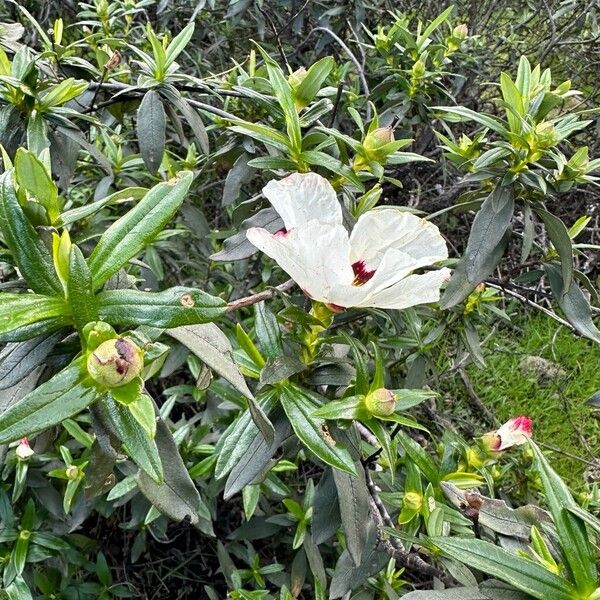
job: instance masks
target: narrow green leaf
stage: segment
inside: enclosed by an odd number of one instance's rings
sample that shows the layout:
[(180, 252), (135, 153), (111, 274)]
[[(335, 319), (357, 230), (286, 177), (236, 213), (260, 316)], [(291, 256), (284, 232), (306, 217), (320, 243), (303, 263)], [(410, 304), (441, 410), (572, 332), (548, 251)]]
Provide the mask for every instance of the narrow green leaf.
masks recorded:
[(7, 344), (0, 353), (0, 390), (5, 390), (16, 385), (34, 371), (38, 366), (42, 365), (58, 341), (63, 337), (63, 333), (58, 332), (51, 335), (43, 335), (24, 342), (12, 343)]
[(166, 333), (185, 346), (209, 367), (226, 380), (247, 398), (252, 398), (252, 394), (239, 368), (233, 359), (233, 349), (227, 336), (213, 323), (206, 323), (179, 327), (167, 330)]
[(109, 227), (102, 236), (88, 260), (89, 267), (93, 275), (94, 289), (98, 289), (127, 262), (134, 257), (160, 233), (171, 219), (185, 198), (194, 176), (190, 171), (182, 171), (174, 178), (166, 182), (162, 182), (153, 187), (135, 207)]
[(552, 468), (543, 453), (535, 443), (530, 440), (530, 444), (536, 459), (536, 466), (543, 485), (547, 504), (552, 516), (560, 540), (562, 552), (572, 572), (578, 591), (584, 594), (590, 594), (595, 590), (598, 583), (598, 575), (595, 560), (584, 522), (576, 515), (569, 511), (569, 507), (577, 507), (568, 487), (565, 483)]
[(50, 252), (27, 219), (17, 199), (13, 182), (13, 173), (8, 171), (0, 176), (0, 224), (5, 241), (20, 272), (32, 290), (39, 293), (49, 295), (63, 295), (63, 289), (54, 269), (54, 265)]
[(165, 63), (166, 68), (169, 68), (179, 55), (183, 51), (193, 35), (195, 26), (193, 20), (176, 36), (172, 40), (167, 47), (165, 55), (166, 60)]
[[(33, 325), (42, 324), (47, 321), (54, 318), (66, 317), (70, 312), (68, 306), (64, 300), (60, 298), (28, 293), (22, 294), (0, 293), (0, 341), (15, 340), (17, 333), (22, 331)], [(33, 333), (32, 337), (37, 334)]]
[(543, 267), (549, 280), (553, 294), (568, 320), (579, 333), (595, 342), (600, 343), (600, 331), (596, 326), (592, 317), (592, 311), (588, 300), (574, 280), (568, 289), (565, 289), (562, 279), (562, 271), (553, 265), (548, 264)]
[(262, 354), (267, 360), (273, 360), (279, 357), (283, 354), (283, 348), (281, 340), (281, 334), (277, 320), (264, 301), (254, 305), (255, 313), (255, 326), (257, 341)]
[(15, 171), (17, 180), (22, 187), (46, 209), (51, 222), (55, 222), (60, 213), (61, 208), (58, 197), (57, 185), (53, 182), (41, 161), (31, 152), (23, 148), (19, 148), (15, 157)]
[(297, 105), (301, 107), (307, 106), (315, 97), (332, 70), (335, 63), (333, 57), (327, 56), (314, 63), (308, 70), (304, 78), (293, 93)]
[(273, 90), (284, 113), (288, 137), (291, 143), (292, 149), (296, 152), (300, 152), (302, 144), (302, 140), (301, 129), (292, 89), (281, 69), (262, 48), (258, 46), (259, 51), (262, 55), (265, 62)]
[(165, 148), (166, 132), (166, 114), (159, 93), (154, 90), (150, 90), (145, 93), (137, 112), (137, 137), (141, 155), (147, 169), (153, 174), (157, 172), (161, 164)]
[(68, 294), (68, 299), (71, 306), (71, 310), (75, 324), (78, 330), (82, 330), (85, 325), (90, 322), (99, 320), (97, 302), (92, 285), (92, 275), (85, 259), (80, 249), (74, 243), (71, 247), (69, 262), (69, 277), (67, 286)]
[(492, 272), (502, 257), (510, 229), (514, 210), (514, 200), (512, 188), (497, 186), (483, 203), (474, 220), (465, 252), (454, 273), (440, 301), (440, 307), (448, 308), (460, 302), (482, 281)]
[(160, 512), (178, 522), (188, 518), (190, 523), (209, 535), (214, 535), (210, 515), (189, 475), (172, 434), (165, 422), (159, 418), (155, 438), (164, 472), (164, 483), (158, 484), (143, 470), (136, 475), (136, 480), (141, 491)]
[(561, 263), (563, 286), (566, 291), (570, 288), (573, 278), (573, 249), (571, 239), (568, 231), (562, 220), (549, 212), (539, 207), (534, 208), (536, 213), (543, 221), (550, 239), (554, 245), (561, 259)]
[(83, 384), (84, 374), (83, 359), (79, 358), (59, 373), (27, 395), (0, 415), (0, 443), (7, 443), (49, 428), (79, 413), (97, 398), (96, 389)]
[(345, 536), (347, 550), (355, 565), (358, 566), (365, 549), (369, 529), (370, 515), (369, 494), (362, 469), (357, 469), (355, 464), (355, 470), (361, 475), (352, 475), (337, 469), (333, 469), (333, 475), (336, 486), (342, 524)]
[(431, 109), (445, 112), (462, 117), (462, 120), (472, 120), (504, 136), (508, 136), (508, 131), (500, 121), (489, 115), (478, 113), (467, 108), (459, 106), (454, 107), (450, 106), (435, 106)]
[(325, 420), (313, 416), (314, 411), (319, 407), (319, 403), (312, 399), (306, 391), (289, 385), (283, 388), (280, 398), (282, 405), (297, 436), (307, 447), (312, 452), (319, 458), (331, 466), (351, 474), (356, 474), (354, 464), (349, 452), (338, 444), (327, 430)]
[(520, 557), (491, 543), (479, 539), (452, 537), (434, 537), (429, 540), (446, 555), (461, 562), (467, 562), (469, 566), (489, 575), (496, 577), (512, 585), (518, 589), (540, 600), (572, 600), (577, 597), (575, 587), (565, 579), (551, 572), (532, 560)]
[(131, 326), (147, 325), (160, 328), (172, 328), (188, 325), (193, 325), (213, 321), (225, 313), (226, 303), (222, 299), (193, 288), (174, 287), (162, 292), (144, 292), (136, 290), (115, 290), (103, 291), (97, 295), (99, 312), (101, 319), (114, 325)]
[(163, 469), (156, 442), (149, 437), (143, 428), (132, 415), (127, 407), (116, 401), (108, 394), (101, 399), (103, 406), (110, 421), (121, 441), (127, 453), (135, 463), (157, 483), (163, 483)]

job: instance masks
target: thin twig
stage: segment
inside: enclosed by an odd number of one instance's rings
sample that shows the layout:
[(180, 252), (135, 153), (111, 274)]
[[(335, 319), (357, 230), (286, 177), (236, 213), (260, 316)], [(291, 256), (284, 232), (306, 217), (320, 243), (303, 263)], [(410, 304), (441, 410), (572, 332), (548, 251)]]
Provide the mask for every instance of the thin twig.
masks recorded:
[(526, 297), (504, 286), (498, 285), (489, 281), (484, 282), (488, 286), (501, 291), (510, 296), (515, 298), (524, 303), (542, 312), (551, 318), (567, 328), (572, 332), (577, 335), (579, 334), (572, 325), (560, 317), (550, 310), (540, 305)]
[(393, 537), (389, 537), (381, 530), (385, 527), (394, 529), (395, 525), (384, 504), (379, 496), (377, 488), (372, 479), (368, 468), (365, 468), (365, 479), (370, 498), (372, 513), (380, 530), (380, 542), (387, 553), (395, 559), (408, 570), (417, 572), (422, 575), (429, 577), (434, 577), (447, 584), (451, 584), (452, 580), (440, 570), (428, 563), (415, 552), (410, 552), (405, 549), (400, 540)]
[(314, 31), (323, 31), (327, 33), (336, 40), (336, 41), (346, 53), (356, 68), (363, 90), (365, 98), (367, 102), (366, 109), (366, 120), (371, 121), (371, 107), (368, 101), (370, 94), (369, 87), (362, 66), (356, 57), (342, 39), (335, 33), (331, 30), (325, 27), (316, 27), (308, 33), (309, 37)]
[(285, 292), (292, 288), (295, 284), (294, 280), (291, 279), (273, 288), (262, 291), (255, 294), (232, 301), (227, 306), (226, 312), (232, 312), (241, 308), (247, 307), (262, 301), (270, 299), (279, 293)]
[(479, 397), (476, 392), (464, 368), (458, 368), (458, 373), (464, 385), (469, 402), (474, 411), (484, 417), (485, 420), (492, 426), (497, 427), (501, 424), (493, 413), (483, 402)]

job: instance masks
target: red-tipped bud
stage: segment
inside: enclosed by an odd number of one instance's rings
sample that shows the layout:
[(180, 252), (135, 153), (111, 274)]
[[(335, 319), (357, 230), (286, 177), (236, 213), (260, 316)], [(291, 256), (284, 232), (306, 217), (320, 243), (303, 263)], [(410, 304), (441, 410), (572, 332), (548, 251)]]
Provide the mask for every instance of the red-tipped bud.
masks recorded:
[(497, 431), (485, 433), (482, 437), (483, 444), (486, 449), (492, 452), (499, 452), (507, 449), (513, 446), (523, 444), (532, 437), (532, 429), (533, 423), (532, 419), (526, 416), (519, 416), (511, 419), (501, 426)]

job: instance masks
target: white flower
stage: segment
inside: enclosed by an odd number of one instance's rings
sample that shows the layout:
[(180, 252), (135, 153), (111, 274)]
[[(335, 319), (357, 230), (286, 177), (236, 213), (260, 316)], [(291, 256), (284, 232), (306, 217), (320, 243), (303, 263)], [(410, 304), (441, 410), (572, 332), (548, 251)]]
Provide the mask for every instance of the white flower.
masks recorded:
[(15, 451), (16, 455), (19, 459), (24, 461), (29, 459), (30, 457), (34, 455), (34, 451), (31, 448), (27, 437), (23, 437), (20, 441)]
[(282, 218), (286, 229), (273, 234), (262, 228), (250, 228), (246, 234), (250, 242), (277, 262), (309, 297), (335, 308), (362, 307), (376, 307), (388, 309), (399, 309), (439, 300), (441, 284), (450, 276), (450, 269), (444, 268), (420, 274), (411, 274), (416, 270), (447, 258), (448, 254), (447, 246), (437, 227), (428, 221), (394, 207), (387, 207), (370, 211), (360, 217), (350, 235), (343, 225), (342, 209), (334, 190), (327, 180), (314, 173), (301, 174), (295, 173), (279, 181), (271, 180), (262, 191)]

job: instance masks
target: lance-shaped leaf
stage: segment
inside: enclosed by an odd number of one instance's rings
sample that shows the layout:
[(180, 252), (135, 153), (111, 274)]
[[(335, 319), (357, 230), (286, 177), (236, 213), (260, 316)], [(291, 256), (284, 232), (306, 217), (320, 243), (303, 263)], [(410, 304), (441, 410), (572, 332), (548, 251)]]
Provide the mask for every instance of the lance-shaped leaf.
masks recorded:
[(582, 291), (577, 284), (573, 280), (568, 290), (564, 285), (561, 270), (550, 264), (546, 264), (544, 268), (549, 280), (552, 291), (560, 307), (569, 321), (578, 332), (584, 336), (600, 344), (600, 331), (596, 326), (592, 317), (592, 311), (589, 302)]
[(7, 344), (0, 353), (0, 391), (13, 387), (35, 370), (36, 368), (44, 363), (47, 357), (54, 347), (63, 336), (63, 332), (57, 332), (51, 335), (41, 335), (27, 341)]
[(569, 581), (551, 572), (541, 565), (529, 559), (518, 556), (489, 542), (471, 538), (447, 537), (434, 537), (429, 540), (446, 555), (482, 572), (499, 578), (535, 598), (542, 600), (571, 600), (576, 597), (577, 590)]
[(127, 262), (134, 257), (161, 232), (174, 215), (186, 196), (194, 175), (188, 171), (182, 171), (174, 178), (166, 182), (162, 182), (153, 187), (135, 207), (109, 227), (102, 236), (88, 260), (88, 264), (93, 276), (94, 289), (98, 289)]
[(163, 483), (159, 484), (144, 471), (139, 471), (136, 477), (139, 488), (149, 501), (165, 515), (178, 522), (188, 518), (191, 524), (196, 526), (205, 533), (213, 536), (211, 517), (189, 475), (172, 434), (165, 422), (159, 418), (157, 425), (155, 440), (158, 448), (161, 462), (163, 467), (164, 479)]
[[(215, 478), (220, 479), (230, 471), (240, 460), (243, 456), (248, 454), (248, 450), (260, 433), (252, 422), (252, 418), (249, 412), (242, 412), (234, 422), (227, 429), (220, 438), (214, 452), (218, 456), (215, 468)], [(272, 410), (275, 405), (275, 395), (274, 391), (269, 391), (267, 395), (262, 397), (259, 401), (261, 409), (267, 414)]]
[(246, 234), (247, 230), (253, 227), (260, 227), (265, 229), (271, 233), (275, 233), (283, 228), (283, 221), (279, 215), (273, 208), (269, 207), (261, 210), (251, 217), (242, 222), (239, 232), (225, 240), (223, 244), (222, 250), (210, 256), (210, 260), (221, 261), (232, 261), (239, 260), (250, 257), (258, 251), (256, 247), (248, 240)]
[(273, 441), (274, 434), (273, 427), (264, 411), (256, 402), (245, 380), (233, 358), (233, 349), (228, 339), (220, 329), (212, 323), (202, 324), (178, 327), (167, 331), (166, 333), (187, 347), (209, 367), (230, 383), (247, 398), (250, 412), (255, 423), (259, 428), (269, 443)]
[(193, 325), (213, 321), (225, 312), (226, 304), (224, 300), (193, 288), (174, 287), (165, 291), (156, 293), (133, 290), (113, 290), (101, 292), (97, 297), (98, 301), (98, 308), (101, 319), (114, 325), (127, 326), (147, 325), (160, 328), (172, 328), (188, 325)]
[(233, 359), (233, 349), (227, 336), (213, 323), (183, 326), (167, 330), (166, 333), (185, 346), (214, 371), (230, 383), (247, 398), (251, 398), (252, 394), (239, 368)]
[(166, 118), (164, 107), (158, 92), (154, 90), (150, 90), (145, 93), (137, 113), (137, 134), (140, 153), (147, 169), (153, 174), (157, 172), (162, 161), (165, 147), (165, 140)]
[(84, 385), (83, 381), (85, 374), (83, 366), (83, 359), (79, 358), (62, 371), (17, 402), (0, 415), (0, 443), (7, 443), (49, 428), (79, 413), (95, 400), (98, 395), (95, 388)]
[(359, 565), (364, 552), (367, 541), (370, 520), (369, 495), (364, 476), (364, 472), (361, 468), (357, 469), (358, 475), (351, 475), (334, 468), (333, 473), (339, 505), (342, 524), (345, 536), (347, 550), (355, 565)]
[(503, 254), (507, 242), (514, 211), (514, 203), (513, 192), (511, 188), (497, 186), (483, 203), (474, 220), (465, 252), (452, 277), (440, 302), (441, 308), (448, 308), (460, 302), (469, 295), (472, 290), (492, 272), (499, 262)]
[(552, 516), (561, 544), (562, 552), (569, 566), (578, 589), (582, 595), (591, 594), (596, 588), (598, 584), (598, 574), (592, 548), (587, 533), (585, 523), (575, 514), (569, 511), (569, 508), (577, 506), (566, 484), (551, 467), (543, 453), (535, 443), (530, 440), (530, 444), (535, 456), (537, 469), (543, 485), (547, 504)]
[(344, 551), (336, 564), (331, 583), (329, 596), (330, 600), (336, 599), (344, 597), (347, 593), (359, 587), (371, 576), (379, 572), (389, 560), (389, 556), (381, 547), (379, 541), (378, 530), (373, 521), (369, 521), (367, 540), (358, 566), (355, 565), (347, 550)]
[(228, 499), (265, 472), (269, 466), (273, 456), (284, 440), (290, 436), (291, 430), (288, 421), (281, 411), (277, 411), (273, 414), (274, 440), (269, 444), (258, 429), (252, 426), (254, 433), (244, 453), (231, 471), (225, 485), (224, 498)]
[(50, 177), (45, 167), (39, 159), (32, 153), (23, 148), (19, 148), (15, 157), (15, 171), (19, 184), (38, 202), (45, 208), (52, 223), (56, 220), (60, 213), (61, 208), (58, 197), (58, 192), (57, 187)]
[(79, 248), (74, 243), (71, 247), (69, 263), (69, 275), (67, 287), (68, 291), (68, 298), (76, 327), (80, 330), (88, 323), (99, 320), (97, 301), (93, 290), (92, 275), (85, 259)]
[(562, 220), (547, 211), (538, 207), (534, 210), (544, 222), (548, 236), (554, 245), (560, 257), (563, 283), (564, 290), (569, 290), (573, 279), (573, 249), (571, 239), (568, 231)]
[(155, 440), (151, 439), (126, 406), (114, 400), (108, 393), (102, 400), (103, 408), (111, 424), (122, 443), (127, 453), (135, 463), (157, 483), (163, 483), (163, 469)]
[(41, 294), (52, 295), (63, 295), (63, 289), (56, 274), (51, 254), (26, 217), (17, 199), (13, 182), (13, 172), (7, 171), (0, 178), (0, 223), (5, 243), (8, 247), (16, 265), (32, 290)]
[(45, 323), (62, 317), (66, 318), (69, 313), (69, 309), (64, 299), (36, 294), (19, 294), (1, 293), (0, 298), (0, 341), (9, 341), (27, 339), (43, 332), (41, 331), (35, 333), (36, 326), (39, 322), (42, 328)]
[(307, 391), (291, 385), (287, 385), (282, 390), (280, 400), (294, 431), (302, 443), (321, 460), (333, 467), (352, 474), (356, 474), (354, 463), (347, 449), (341, 446), (330, 433), (324, 419), (316, 417), (313, 414), (320, 405)]

